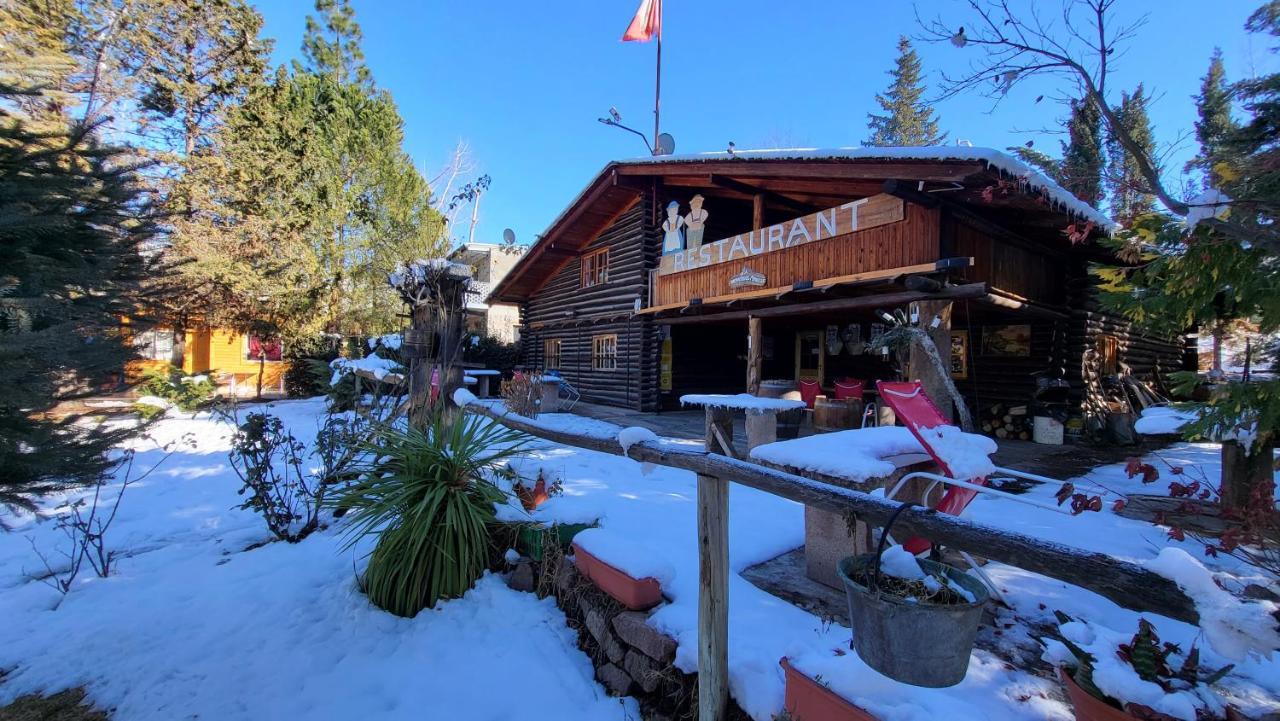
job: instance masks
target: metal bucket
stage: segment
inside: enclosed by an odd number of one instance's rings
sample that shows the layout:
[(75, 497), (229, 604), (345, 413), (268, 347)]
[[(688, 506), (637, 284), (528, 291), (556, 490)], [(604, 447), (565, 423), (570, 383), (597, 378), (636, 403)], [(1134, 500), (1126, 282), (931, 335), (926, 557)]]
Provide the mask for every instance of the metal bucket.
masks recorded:
[(843, 558), (838, 564), (837, 571), (845, 586), (853, 637), (853, 646), (861, 659), (875, 670), (897, 681), (921, 687), (945, 687), (957, 684), (965, 677), (976, 635), (989, 594), (980, 581), (950, 566), (926, 560), (919, 561), (926, 572), (943, 574), (973, 595), (976, 601), (968, 604), (944, 605), (911, 602), (884, 593), (874, 592), (851, 578), (875, 562), (878, 553)]

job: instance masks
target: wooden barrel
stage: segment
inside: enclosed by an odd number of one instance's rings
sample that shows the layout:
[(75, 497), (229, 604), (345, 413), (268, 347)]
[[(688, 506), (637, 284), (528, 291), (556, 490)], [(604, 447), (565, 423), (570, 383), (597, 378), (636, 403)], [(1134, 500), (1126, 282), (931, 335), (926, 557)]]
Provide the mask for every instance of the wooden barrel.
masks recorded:
[(855, 426), (855, 413), (849, 399), (836, 400), (820, 394), (815, 400), (813, 420), (814, 432), (829, 432), (849, 429)]
[(763, 380), (760, 386), (759, 397), (772, 398), (782, 398), (788, 392), (795, 391), (796, 383), (791, 380)]

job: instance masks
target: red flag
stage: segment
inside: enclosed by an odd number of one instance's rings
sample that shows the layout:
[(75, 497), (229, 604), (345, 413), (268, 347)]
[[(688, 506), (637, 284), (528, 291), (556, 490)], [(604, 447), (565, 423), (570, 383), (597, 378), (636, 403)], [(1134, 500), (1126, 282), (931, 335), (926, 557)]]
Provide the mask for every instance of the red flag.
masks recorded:
[(661, 40), (661, 8), (662, 0), (641, 0), (640, 4), (634, 17), (622, 37), (622, 41), (635, 41), (646, 42), (652, 39), (655, 35)]

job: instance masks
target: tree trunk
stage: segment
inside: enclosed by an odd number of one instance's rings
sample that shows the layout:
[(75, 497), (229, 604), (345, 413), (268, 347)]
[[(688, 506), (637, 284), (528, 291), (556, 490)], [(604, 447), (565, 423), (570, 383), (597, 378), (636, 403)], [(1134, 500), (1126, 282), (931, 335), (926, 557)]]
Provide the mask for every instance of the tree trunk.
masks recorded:
[[(955, 420), (954, 402), (947, 386), (949, 375), (949, 366), (939, 367), (922, 344), (911, 344), (908, 362), (908, 380), (919, 380), (926, 394), (949, 420)], [(950, 348), (951, 317), (953, 304), (948, 301), (918, 301), (914, 306), (919, 315), (919, 325), (933, 342), (939, 357)], [(931, 324), (935, 316), (941, 320), (935, 329)]]
[(1255, 442), (1252, 447), (1253, 454), (1247, 453), (1243, 445), (1233, 440), (1222, 443), (1221, 457), (1222, 463), (1221, 502), (1224, 509), (1241, 510), (1253, 502), (1265, 504), (1269, 507), (1274, 504), (1274, 441)]
[(256, 392), (255, 399), (262, 399), (262, 389), (265, 372), (265, 352), (260, 353), (258, 374), (257, 375)]
[[(172, 329), (173, 341), (171, 349), (170, 360), (171, 365), (185, 372), (185, 336), (186, 324), (182, 320), (174, 324), (174, 328)], [(193, 366), (193, 373), (196, 369)]]

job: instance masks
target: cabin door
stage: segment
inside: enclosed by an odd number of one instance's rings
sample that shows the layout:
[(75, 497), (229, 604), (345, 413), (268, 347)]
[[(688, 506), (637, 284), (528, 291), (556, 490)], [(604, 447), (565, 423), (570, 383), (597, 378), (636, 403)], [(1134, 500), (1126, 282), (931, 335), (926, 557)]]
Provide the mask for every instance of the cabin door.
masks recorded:
[(800, 331), (796, 337), (796, 380), (811, 380), (822, 384), (824, 380), (825, 360), (825, 354), (823, 344), (823, 332), (815, 331)]

